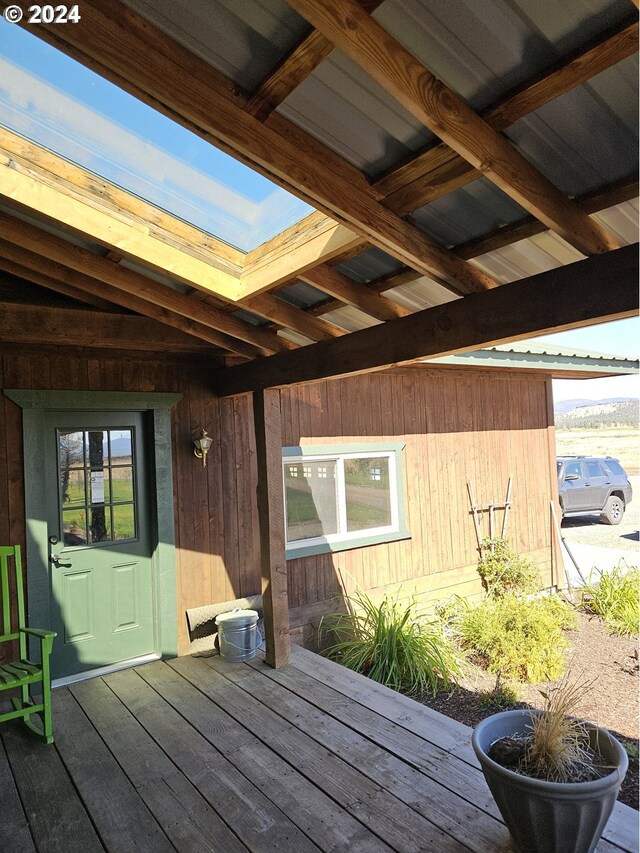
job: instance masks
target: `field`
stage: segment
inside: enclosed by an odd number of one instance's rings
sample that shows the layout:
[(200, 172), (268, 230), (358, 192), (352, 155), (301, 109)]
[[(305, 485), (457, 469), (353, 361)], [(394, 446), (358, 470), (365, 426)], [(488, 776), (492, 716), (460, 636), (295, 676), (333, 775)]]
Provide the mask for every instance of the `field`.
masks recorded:
[(635, 475), (640, 474), (640, 458), (639, 453), (640, 445), (638, 431), (631, 427), (612, 427), (596, 429), (556, 429), (556, 445), (557, 455), (581, 455), (610, 456), (619, 459), (628, 474)]

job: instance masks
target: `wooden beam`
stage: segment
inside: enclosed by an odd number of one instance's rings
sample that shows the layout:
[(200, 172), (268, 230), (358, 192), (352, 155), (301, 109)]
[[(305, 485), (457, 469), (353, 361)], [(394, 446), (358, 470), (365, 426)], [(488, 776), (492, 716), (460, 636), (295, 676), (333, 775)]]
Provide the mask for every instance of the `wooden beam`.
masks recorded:
[(70, 195), (104, 212), (110, 212), (119, 219), (135, 228), (147, 230), (150, 235), (235, 277), (239, 278), (246, 254), (196, 227), (113, 184), (7, 129), (0, 127), (0, 152), (12, 168), (21, 169), (27, 173), (38, 177), (42, 182)]
[[(94, 293), (87, 292), (64, 281), (55, 279), (43, 272), (38, 272), (8, 258), (6, 250), (15, 250), (19, 253), (25, 251), (0, 241), (0, 270), (22, 280), (21, 285), (25, 282), (31, 282), (52, 291), (103, 311), (117, 311), (119, 306), (97, 295), (101, 286), (96, 283), (96, 289)], [(0, 280), (0, 300), (15, 301), (11, 299), (7, 299), (6, 284), (5, 280)]]
[(318, 341), (340, 336), (346, 333), (346, 331), (324, 319), (315, 316), (299, 308), (293, 306), (278, 297), (266, 293), (243, 300), (241, 306), (284, 327), (295, 331), (314, 341)]
[(0, 232), (5, 240), (107, 284), (127, 294), (132, 294), (166, 309), (171, 312), (195, 321), (260, 349), (262, 353), (269, 353), (290, 349), (294, 346), (271, 332), (259, 328), (230, 315), (211, 305), (200, 301), (193, 300), (188, 296), (81, 248), (6, 214), (0, 214)]
[(365, 313), (378, 319), (384, 321), (406, 316), (412, 312), (407, 308), (371, 290), (364, 284), (359, 284), (330, 266), (323, 264), (301, 274), (300, 279), (322, 290), (344, 303), (354, 306)]
[[(468, 260), (547, 231), (547, 227), (540, 221), (532, 217), (527, 217), (454, 247), (453, 252)], [(621, 180), (578, 197), (575, 201), (586, 214), (593, 214), (638, 197), (639, 188), (637, 173), (632, 174)], [(403, 270), (389, 274), (370, 282), (365, 286), (378, 293), (382, 293), (390, 289), (417, 280), (422, 276), (414, 270), (405, 267)], [(306, 309), (311, 313), (320, 316), (343, 306), (344, 302), (334, 299), (329, 299)]]
[(84, 0), (81, 21), (71, 27), (63, 28), (41, 24), (35, 34), (46, 39), (199, 134), (370, 240), (402, 261), (460, 293), (478, 292), (494, 285), (493, 280), (480, 270), (459, 259), (381, 205), (359, 171), (308, 135), (304, 136), (305, 144), (301, 144), (301, 131), (290, 123), (279, 122), (277, 131), (247, 114), (220, 78), (207, 63), (190, 53), (143, 18), (114, 0)]
[(261, 550), (262, 588), (266, 641), (266, 663), (276, 669), (286, 666), (290, 659), (290, 644), (288, 614), (288, 583), (285, 550), (285, 530), (282, 462), (282, 441), (280, 391), (267, 389), (253, 393), (253, 406), (258, 474), (257, 485), (257, 497)]
[(245, 108), (248, 113), (261, 121), (265, 120), (288, 96), (305, 79), (312, 73), (315, 69), (334, 49), (333, 44), (320, 32), (312, 30), (278, 65), (249, 97)]
[(314, 213), (275, 237), (270, 241), (247, 254), (241, 276), (238, 294), (241, 301), (245, 298), (245, 294), (256, 294), (268, 289), (274, 289), (290, 281), (309, 268), (328, 261), (350, 249), (366, 245), (361, 237), (345, 226), (319, 213)]
[[(611, 30), (590, 41), (551, 67), (500, 98), (496, 103), (481, 112), (482, 117), (495, 131), (501, 131), (521, 118), (638, 51), (638, 20), (627, 19)], [(383, 204), (396, 213), (403, 215), (481, 177), (480, 173), (444, 143), (437, 143), (399, 166), (395, 167), (374, 183), (374, 187), (384, 199)], [(299, 269), (292, 259), (290, 268), (264, 266), (261, 272), (263, 282), (277, 286), (283, 282), (283, 275), (289, 281)], [(366, 249), (366, 241), (354, 234), (354, 242), (339, 252), (327, 252), (326, 256), (318, 255), (318, 262), (323, 263), (335, 258), (344, 259), (345, 252)], [(262, 253), (270, 253), (269, 243), (247, 255), (244, 275), (248, 278)], [(312, 235), (310, 217), (290, 230), (297, 239), (301, 239), (307, 227)]]
[(190, 336), (183, 334), (155, 321), (139, 316), (105, 313), (91, 310), (47, 307), (43, 306), (3, 303), (0, 313), (0, 343), (86, 347), (164, 352), (207, 352), (206, 346)]
[(553, 332), (636, 315), (638, 310), (638, 244), (545, 272), (480, 294), (472, 295), (331, 341), (315, 344), (295, 353), (282, 354), (225, 369), (217, 378), (216, 392), (221, 396), (225, 396), (381, 369), (422, 358), (439, 356), (526, 338), (544, 332)]
[[(470, 259), (542, 233), (548, 230), (546, 226), (538, 220), (532, 217), (526, 217), (480, 237), (455, 246), (454, 250), (461, 258)], [(576, 199), (577, 204), (587, 214), (593, 214), (629, 200), (637, 199), (639, 189), (637, 173), (604, 188), (600, 188)]]
[(193, 320), (181, 316), (153, 301), (142, 298), (124, 290), (113, 287), (102, 281), (53, 261), (49, 258), (35, 253), (16, 245), (0, 240), (0, 268), (37, 283), (55, 292), (71, 295), (77, 292), (88, 299), (102, 301), (105, 296), (111, 305), (122, 307), (165, 324), (217, 347), (248, 358), (253, 358), (263, 355), (264, 351)]
[(65, 193), (60, 187), (45, 184), (39, 175), (30, 174), (15, 167), (12, 161), (7, 162), (3, 159), (0, 163), (0, 196), (27, 209), (75, 231), (127, 257), (146, 265), (190, 286), (233, 301), (237, 296), (238, 278), (193, 255), (188, 254), (157, 237), (151, 235), (146, 228), (134, 226), (117, 218), (109, 211), (105, 211)]
[(577, 249), (587, 255), (606, 252), (619, 246), (613, 237), (582, 212), (530, 163), (517, 150), (508, 140), (495, 131), (460, 98), (433, 75), (402, 45), (361, 9), (356, 0), (289, 0), (289, 4), (326, 35), (344, 52), (357, 63), (416, 117), (473, 166), (532, 214), (544, 222)]
[[(288, 55), (284, 57), (248, 98), (245, 109), (249, 113), (263, 122), (333, 51), (335, 46), (321, 33), (312, 29), (295, 47)], [(359, 0), (362, 6), (369, 14), (379, 6), (382, 0)]]
[[(637, 52), (639, 29), (637, 19), (628, 19), (612, 30), (599, 36), (532, 79), (501, 97), (497, 102), (480, 113), (482, 119), (496, 131), (502, 131), (523, 117)], [(455, 189), (481, 177), (480, 173), (443, 142), (429, 147), (406, 162), (392, 169), (373, 184), (384, 197), (384, 204), (395, 212), (403, 215)]]

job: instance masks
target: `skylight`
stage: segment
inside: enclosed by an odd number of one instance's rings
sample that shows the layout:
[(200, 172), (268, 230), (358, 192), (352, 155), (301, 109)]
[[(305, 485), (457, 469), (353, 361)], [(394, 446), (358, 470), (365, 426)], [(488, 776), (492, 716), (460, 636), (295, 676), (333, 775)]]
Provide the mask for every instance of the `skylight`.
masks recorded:
[(312, 212), (313, 208), (198, 137), (36, 37), (0, 18), (0, 125), (61, 156), (245, 252), (257, 247)]

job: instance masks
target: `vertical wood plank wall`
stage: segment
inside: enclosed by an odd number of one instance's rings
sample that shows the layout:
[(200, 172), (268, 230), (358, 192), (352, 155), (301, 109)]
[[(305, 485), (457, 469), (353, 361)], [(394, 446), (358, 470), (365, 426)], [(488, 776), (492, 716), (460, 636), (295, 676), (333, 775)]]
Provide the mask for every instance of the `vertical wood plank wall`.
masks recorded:
[[(0, 349), (0, 388), (94, 391), (179, 392), (183, 395), (172, 416), (173, 471), (177, 558), (177, 596), (180, 653), (186, 653), (189, 645), (185, 612), (188, 608), (260, 593), (259, 538), (255, 495), (256, 471), (255, 444), (250, 396), (221, 400), (211, 395), (202, 367), (189, 363), (105, 355), (60, 355), (43, 350), (32, 353), (12, 352)], [(25, 544), (22, 429), (21, 409), (0, 393), (0, 543)], [(194, 457), (192, 441), (204, 427), (214, 439), (206, 468)]]
[[(340, 604), (334, 598), (358, 585), (379, 595), (387, 585), (408, 595), (415, 589), (432, 597), (479, 593), (475, 536), (466, 489), (467, 479), (473, 479), (479, 504), (504, 500), (508, 476), (513, 476), (513, 503), (508, 535), (518, 549), (533, 554), (546, 579), (550, 578), (551, 550), (549, 499), (555, 495), (551, 461), (555, 454), (547, 397), (549, 380), (539, 375), (427, 369), (420, 368), (367, 375), (284, 390), (282, 394), (282, 432), (284, 445), (362, 442), (384, 439), (405, 440), (405, 502), (411, 540), (288, 561), (292, 640), (313, 644), (320, 616)], [(256, 452), (250, 396), (220, 400), (211, 395), (200, 364), (69, 350), (62, 354), (49, 348), (30, 352), (8, 348), (0, 349), (0, 388), (178, 392), (184, 395), (173, 413), (173, 456), (176, 527), (179, 652), (188, 651), (186, 609), (260, 592), (259, 536), (256, 497)], [(0, 395), (0, 543), (25, 543), (22, 430), (20, 408)], [(215, 440), (205, 470), (192, 453), (192, 440), (204, 426)]]
[[(472, 479), (478, 506), (504, 502), (509, 476), (513, 477), (512, 505), (507, 534), (516, 549), (529, 553), (540, 567), (543, 583), (551, 583), (550, 499), (554, 496), (555, 447), (548, 406), (549, 379), (535, 374), (480, 372), (418, 368), (410, 368), (299, 387), (282, 392), (283, 440), (287, 446), (404, 439), (405, 506), (412, 539), (353, 550), (289, 561), (289, 586), (292, 639), (313, 645), (322, 613), (340, 608), (341, 597), (359, 587), (379, 597), (388, 589), (409, 597), (414, 590), (430, 599), (443, 599), (452, 594), (473, 595), (482, 591), (476, 569), (478, 551), (466, 483)], [(503, 511), (495, 511), (496, 529), (501, 530)], [(489, 535), (488, 513), (483, 514), (483, 534)]]

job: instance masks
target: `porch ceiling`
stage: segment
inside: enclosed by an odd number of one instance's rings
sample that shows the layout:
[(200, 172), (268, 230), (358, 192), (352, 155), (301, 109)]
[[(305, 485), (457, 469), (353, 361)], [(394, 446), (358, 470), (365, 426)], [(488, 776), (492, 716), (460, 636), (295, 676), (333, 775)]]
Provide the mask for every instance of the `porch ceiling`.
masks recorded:
[[(493, 310), (492, 290), (510, 290), (516, 282), (637, 241), (637, 11), (629, 0), (591, 0), (577, 7), (488, 0), (479, 19), (476, 5), (463, 0), (435, 4), (424, 0), (292, 0), (264, 5), (249, 0), (239, 8), (222, 0), (85, 0), (78, 25), (25, 27), (306, 201), (319, 211), (246, 254), (6, 129), (0, 128), (0, 268), (96, 305), (96, 298), (168, 324), (222, 351), (255, 361), (249, 372), (230, 374), (220, 385), (228, 394), (240, 390), (232, 376), (243, 375), (242, 390), (303, 380), (312, 361), (335, 365), (348, 349), (350, 371), (372, 369), (370, 328), (383, 323), (397, 342), (412, 331), (409, 314), (433, 312), (420, 329), (443, 317), (457, 324), (453, 340), (441, 339), (441, 353), (478, 346), (467, 321)], [(606, 300), (591, 292), (600, 274), (585, 261), (582, 300), (599, 306), (589, 312), (570, 305), (559, 322), (549, 294), (526, 291), (536, 303), (526, 334), (632, 314), (638, 308), (627, 287), (609, 286)], [(510, 317), (493, 324), (491, 342), (518, 337)], [(437, 353), (429, 341), (418, 340), (401, 351), (410, 359)], [(268, 364), (274, 354), (289, 367), (282, 376)], [(462, 310), (450, 315), (440, 306), (462, 300)], [(627, 276), (637, 275), (637, 260), (622, 265)]]

